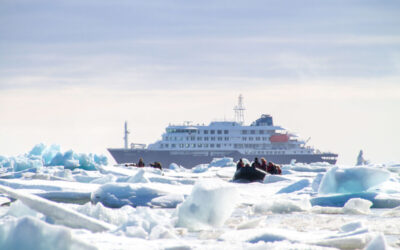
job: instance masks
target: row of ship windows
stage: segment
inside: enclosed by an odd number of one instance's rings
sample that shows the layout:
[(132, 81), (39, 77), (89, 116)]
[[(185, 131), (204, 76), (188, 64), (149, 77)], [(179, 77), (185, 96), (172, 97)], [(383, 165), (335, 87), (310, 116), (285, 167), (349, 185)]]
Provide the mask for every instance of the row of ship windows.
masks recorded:
[[(170, 133), (190, 133), (188, 134), (196, 133), (197, 130), (197, 134), (229, 134), (229, 130), (204, 130), (186, 129), (167, 129), (167, 132)], [(240, 133), (244, 135), (249, 134), (270, 134), (276, 132), (273, 130), (241, 130)]]
[[(212, 148), (216, 147), (217, 148), (221, 148), (221, 144), (161, 144), (161, 148), (170, 148), (168, 147), (175, 148), (210, 148), (208, 147)], [(223, 144), (225, 147), (229, 144)], [(230, 143), (229, 145), (231, 145)]]
[[(169, 137), (167, 136), (163, 138), (166, 141), (184, 141), (182, 140), (186, 139), (186, 141), (196, 141), (196, 137), (195, 136), (187, 137)], [(231, 139), (228, 137), (197, 137), (197, 141), (203, 141), (201, 140), (208, 141), (216, 141), (214, 140), (221, 141), (228, 141)], [(242, 141), (254, 141), (252, 140), (259, 141), (268, 141), (268, 137), (241, 137), (242, 139)]]
[(275, 130), (241, 130), (241, 134), (245, 135), (246, 134), (271, 134), (275, 132)]
[[(227, 147), (228, 146), (232, 146), (232, 144), (161, 144), (161, 148), (221, 148), (221, 146)], [(254, 146), (258, 144), (234, 144), (234, 148), (240, 149), (241, 148), (257, 148)], [(284, 154), (287, 152), (277, 150), (273, 150), (271, 151), (257, 151), (257, 153), (262, 154)], [(307, 151), (299, 150), (301, 151), (293, 151), (292, 153), (296, 154), (300, 154), (307, 153)]]
[[(196, 139), (196, 137), (195, 136), (187, 137), (167, 137), (167, 136), (163, 139), (166, 141), (184, 141), (182, 140), (186, 139), (186, 141), (195, 141)], [(229, 137), (197, 137), (197, 141), (202, 141), (204, 138), (204, 141), (210, 141), (208, 140), (215, 141), (215, 140), (222, 141), (229, 141)]]

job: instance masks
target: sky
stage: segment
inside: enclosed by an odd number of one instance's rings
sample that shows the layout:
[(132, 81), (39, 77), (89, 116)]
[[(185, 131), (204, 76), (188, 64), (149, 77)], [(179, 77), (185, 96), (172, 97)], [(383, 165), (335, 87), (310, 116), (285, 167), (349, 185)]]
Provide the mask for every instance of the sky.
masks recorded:
[(130, 141), (148, 144), (159, 139), (168, 124), (189, 121), (200, 123), (233, 118), (233, 108), (240, 93), (244, 96), (246, 123), (250, 123), (265, 113), (273, 115), (275, 123), (295, 132), (305, 139), (311, 137), (309, 144), (324, 151), (339, 153), (339, 164), (354, 164), (359, 150), (363, 149), (366, 158), (377, 163), (400, 161), (400, 41), (400, 2), (371, 0), (283, 1), (99, 1), (0, 0), (0, 155), (17, 155), (28, 151), (39, 142), (60, 144), (64, 150), (72, 149), (81, 152), (107, 153), (105, 148), (123, 146), (123, 123), (127, 119), (131, 132)]

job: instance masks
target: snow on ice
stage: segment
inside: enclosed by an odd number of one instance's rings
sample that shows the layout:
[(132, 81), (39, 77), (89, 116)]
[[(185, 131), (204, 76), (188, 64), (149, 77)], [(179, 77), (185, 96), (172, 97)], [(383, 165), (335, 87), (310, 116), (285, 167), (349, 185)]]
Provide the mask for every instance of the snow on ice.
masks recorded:
[(380, 164), (364, 166), (335, 166), (324, 163), (303, 164), (294, 162), (282, 166), (282, 175), (266, 175), (264, 180), (251, 183), (240, 183), (232, 182), (236, 167), (232, 158), (218, 158), (189, 170), (174, 163), (162, 170), (108, 165), (106, 157), (93, 154), (83, 154), (72, 151), (62, 151), (58, 145), (37, 144), (29, 153), (11, 157), (0, 156), (0, 249), (130, 249), (134, 247), (140, 249), (395, 249), (400, 247), (400, 165), (395, 163), (388, 165)]

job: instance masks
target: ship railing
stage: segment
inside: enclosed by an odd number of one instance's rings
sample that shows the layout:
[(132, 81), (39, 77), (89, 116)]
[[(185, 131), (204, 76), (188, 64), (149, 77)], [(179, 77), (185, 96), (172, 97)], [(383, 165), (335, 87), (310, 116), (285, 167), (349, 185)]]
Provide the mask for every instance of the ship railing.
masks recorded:
[(135, 143), (131, 143), (131, 149), (144, 149), (146, 146), (146, 144)]

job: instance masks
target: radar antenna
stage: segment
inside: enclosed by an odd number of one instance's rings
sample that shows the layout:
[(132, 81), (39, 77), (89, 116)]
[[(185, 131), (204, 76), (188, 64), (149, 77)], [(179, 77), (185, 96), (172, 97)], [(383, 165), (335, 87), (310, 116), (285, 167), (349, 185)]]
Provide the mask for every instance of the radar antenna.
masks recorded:
[(245, 109), (243, 105), (243, 97), (241, 93), (238, 98), (238, 106), (237, 104), (234, 108), (235, 114), (235, 121), (242, 125), (244, 122), (244, 111)]
[(127, 121), (125, 121), (124, 130), (124, 139), (123, 137), (124, 141), (124, 148), (127, 149), (128, 149), (128, 135), (130, 132), (129, 133), (128, 128)]

